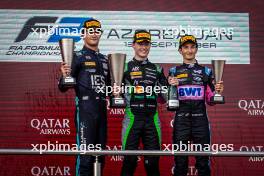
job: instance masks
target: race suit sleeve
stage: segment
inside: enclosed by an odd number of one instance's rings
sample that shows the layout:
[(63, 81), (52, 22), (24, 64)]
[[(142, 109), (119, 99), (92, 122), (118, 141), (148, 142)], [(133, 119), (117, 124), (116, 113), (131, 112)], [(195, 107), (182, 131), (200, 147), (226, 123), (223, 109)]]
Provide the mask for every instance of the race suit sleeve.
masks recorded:
[[(80, 63), (78, 58), (75, 52), (74, 55), (72, 62), (71, 69), (71, 76), (75, 78), (76, 79), (76, 83), (77, 81), (78, 75), (80, 67)], [(70, 87), (66, 87), (62, 84), (63, 76), (61, 76), (59, 80), (58, 87), (61, 92), (66, 92), (69, 88)]]
[(213, 77), (212, 70), (206, 67), (205, 69), (206, 71), (207, 76), (208, 74), (208, 80), (207, 84), (205, 97), (206, 99), (206, 103), (211, 106), (215, 105), (215, 103), (212, 103), (211, 100), (212, 96), (214, 96), (214, 94), (215, 88), (213, 82), (214, 78)]

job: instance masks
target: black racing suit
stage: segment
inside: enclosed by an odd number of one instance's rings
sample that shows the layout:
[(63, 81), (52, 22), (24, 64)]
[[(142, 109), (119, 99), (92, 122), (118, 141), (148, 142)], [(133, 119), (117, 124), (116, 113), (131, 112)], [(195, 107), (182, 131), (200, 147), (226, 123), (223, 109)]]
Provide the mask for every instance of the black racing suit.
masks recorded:
[[(167, 82), (161, 67), (148, 61), (147, 59), (143, 61), (137, 61), (134, 57), (131, 61), (126, 64), (124, 76), (124, 81), (126, 86), (135, 86), (135, 88), (130, 90), (130, 92), (125, 95), (127, 106), (125, 112), (125, 117), (123, 121), (122, 136), (122, 146), (123, 150), (138, 150), (141, 137), (144, 146), (144, 150), (160, 150), (161, 144), (161, 134), (160, 123), (158, 115), (157, 106), (157, 98), (159, 94), (153, 92), (155, 86), (161, 88), (161, 93), (166, 92), (167, 86)], [(146, 156), (144, 159), (145, 168), (148, 176), (159, 176), (159, 157), (150, 156)], [(137, 165), (137, 156), (125, 156), (121, 173), (121, 176), (131, 176), (133, 175)], [(142, 93), (143, 88), (146, 92)]]
[[(213, 105), (210, 101), (210, 98), (213, 96), (214, 86), (212, 83), (212, 71), (208, 67), (200, 66), (197, 62), (194, 64), (185, 64), (171, 68), (169, 71), (169, 75), (174, 75), (179, 80), (178, 93), (180, 104), (179, 108), (176, 113), (174, 120), (173, 143), (180, 145), (180, 143), (187, 144), (191, 141), (195, 144), (200, 144), (205, 147), (210, 144), (210, 135), (209, 124), (207, 116), (206, 108), (206, 104)], [(176, 156), (175, 159), (174, 176), (186, 176), (188, 171), (188, 156)], [(196, 167), (198, 171), (198, 176), (210, 176), (210, 164), (208, 156), (196, 156)]]
[[(107, 116), (105, 93), (98, 92), (98, 87), (104, 87), (109, 84), (109, 79), (108, 62), (105, 56), (99, 53), (85, 47), (79, 51), (74, 53), (74, 57), (72, 63), (71, 70), (72, 68), (71, 74), (76, 80), (75, 92), (76, 94), (76, 108), (75, 119), (76, 131), (77, 143), (81, 150), (83, 150), (91, 145), (95, 145), (95, 150), (99, 150), (100, 148), (105, 149), (106, 142), (107, 128), (107, 121), (106, 114)], [(77, 156), (76, 163), (76, 176), (93, 176), (93, 167), (94, 157), (85, 155)], [(59, 87), (60, 91), (64, 92), (68, 89), (62, 85), (62, 77), (59, 83)], [(103, 158), (101, 158), (101, 162), (105, 162)]]

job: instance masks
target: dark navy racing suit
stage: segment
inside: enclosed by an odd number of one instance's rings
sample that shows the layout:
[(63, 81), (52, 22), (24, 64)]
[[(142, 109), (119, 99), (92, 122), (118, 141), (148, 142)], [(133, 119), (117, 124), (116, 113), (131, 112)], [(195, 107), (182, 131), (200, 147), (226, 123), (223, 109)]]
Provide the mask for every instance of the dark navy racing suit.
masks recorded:
[[(195, 144), (202, 144), (204, 147), (204, 144), (210, 144), (210, 133), (209, 126), (206, 109), (206, 102), (210, 105), (214, 105), (210, 101), (210, 99), (213, 95), (214, 88), (212, 75), (212, 71), (207, 67), (202, 66), (197, 63), (193, 64), (185, 64), (171, 68), (168, 73), (175, 76), (179, 80), (178, 93), (180, 104), (179, 108), (176, 112), (175, 119), (174, 117), (173, 143), (179, 145), (181, 140), (182, 144), (187, 144), (190, 140)], [(186, 176), (188, 171), (188, 156), (176, 156), (175, 159), (174, 176)], [(197, 156), (196, 159), (196, 165), (195, 165), (198, 170), (198, 176), (209, 176), (210, 172), (209, 157), (205, 156)]]
[[(75, 92), (76, 94), (76, 110), (75, 121), (76, 129), (77, 143), (80, 147), (82, 144), (87, 147), (90, 143), (95, 146), (95, 150), (100, 148), (105, 149), (106, 142), (107, 126), (107, 121), (106, 114), (107, 116), (105, 93), (101, 92), (98, 92), (98, 87), (105, 87), (105, 85), (109, 85), (109, 78), (108, 63), (107, 58), (103, 55), (90, 49), (83, 47), (83, 49), (79, 51), (74, 53), (74, 57), (71, 68), (72, 70), (71, 74), (76, 80)], [(93, 167), (94, 157), (85, 155), (79, 155), (76, 160), (76, 176), (93, 176)], [(62, 85), (62, 78), (59, 83), (59, 89), (64, 92), (68, 89)], [(103, 158), (101, 158), (101, 162), (103, 162)]]
[[(139, 89), (135, 89), (125, 95), (126, 101), (127, 106), (125, 112), (125, 117), (123, 121), (122, 140), (122, 146), (124, 150), (138, 150), (140, 142), (140, 139), (142, 139), (144, 150), (160, 150), (161, 144), (161, 134), (160, 123), (158, 115), (157, 106), (157, 100), (158, 94), (153, 93), (153, 90), (149, 92), (145, 90), (143, 94)], [(166, 78), (163, 73), (163, 69), (159, 66), (148, 61), (149, 60), (139, 61), (138, 62), (135, 58), (126, 64), (124, 77), (125, 85), (128, 86), (141, 86), (145, 88), (154, 88), (155, 85), (160, 87), (165, 86), (167, 89), (167, 82)], [(159, 157), (149, 156), (145, 156), (145, 168), (148, 176), (159, 176)], [(133, 176), (137, 165), (137, 156), (125, 156), (124, 159), (121, 175), (124, 176)]]

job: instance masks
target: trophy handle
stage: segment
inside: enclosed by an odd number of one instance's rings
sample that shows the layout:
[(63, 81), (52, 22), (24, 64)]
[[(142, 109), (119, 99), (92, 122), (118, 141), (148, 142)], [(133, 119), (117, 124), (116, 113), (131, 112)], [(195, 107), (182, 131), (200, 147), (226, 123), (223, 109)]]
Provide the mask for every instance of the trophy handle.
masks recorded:
[[(121, 87), (119, 86), (118, 85), (115, 81), (113, 84), (113, 87), (119, 87), (119, 92), (116, 92), (116, 94), (113, 94), (113, 97), (116, 98), (121, 98), (121, 92), (120, 94), (121, 90)], [(115, 92), (114, 90), (112, 91)]]

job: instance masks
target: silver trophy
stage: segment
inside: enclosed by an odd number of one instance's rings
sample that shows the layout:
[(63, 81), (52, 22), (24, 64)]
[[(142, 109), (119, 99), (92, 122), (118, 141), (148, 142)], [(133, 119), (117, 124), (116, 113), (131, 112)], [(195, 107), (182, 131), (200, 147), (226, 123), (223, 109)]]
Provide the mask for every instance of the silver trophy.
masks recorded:
[[(73, 58), (74, 46), (74, 40), (71, 38), (64, 38), (59, 41), (60, 50), (61, 50), (62, 61), (64, 62), (71, 67), (72, 62)], [(72, 87), (76, 84), (76, 80), (69, 73), (64, 79), (63, 77), (62, 83), (63, 85), (68, 87)]]
[[(120, 87), (120, 91), (121, 89), (124, 74), (124, 70), (126, 57), (126, 54), (118, 53), (112, 53), (114, 54), (109, 54), (108, 57), (110, 71), (111, 79), (111, 85), (114, 86), (114, 85)], [(123, 97), (121, 97), (121, 92), (119, 92), (113, 97), (111, 97), (110, 102), (110, 106), (113, 107), (124, 107), (126, 106), (125, 101)]]
[[(212, 62), (214, 73), (215, 83), (217, 83), (222, 80), (223, 76), (224, 69), (225, 63), (227, 61), (223, 60), (212, 60)], [(216, 92), (214, 96), (212, 98), (212, 102), (218, 104), (224, 104), (225, 102), (224, 96), (223, 96), (218, 92)]]
[[(168, 95), (167, 106), (167, 110), (170, 111), (174, 111), (178, 109), (179, 107), (178, 91), (177, 86), (170, 85), (169, 88)], [(175, 75), (171, 74), (169, 76), (175, 77)]]

